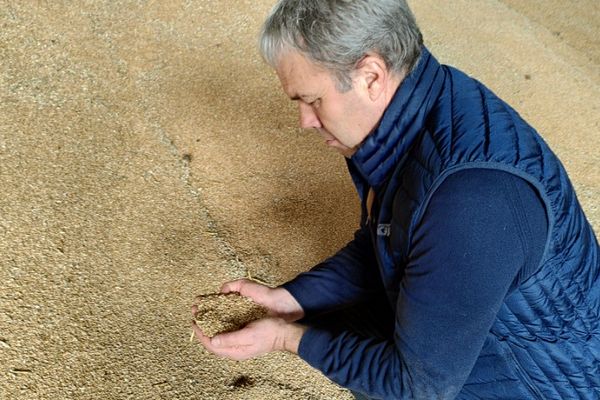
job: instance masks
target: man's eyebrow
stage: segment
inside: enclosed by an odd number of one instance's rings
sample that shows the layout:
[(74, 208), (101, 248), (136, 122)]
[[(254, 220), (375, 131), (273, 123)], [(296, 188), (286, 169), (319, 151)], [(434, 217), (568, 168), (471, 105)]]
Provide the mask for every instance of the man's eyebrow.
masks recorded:
[(314, 95), (308, 94), (297, 94), (290, 96), (290, 98), (292, 101), (296, 101), (301, 100), (305, 101), (305, 99), (309, 98), (314, 97)]

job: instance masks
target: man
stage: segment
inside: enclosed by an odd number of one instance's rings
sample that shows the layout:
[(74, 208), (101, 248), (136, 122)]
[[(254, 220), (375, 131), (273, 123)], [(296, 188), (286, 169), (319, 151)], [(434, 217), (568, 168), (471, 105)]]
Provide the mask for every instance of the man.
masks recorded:
[(353, 241), (331, 258), (276, 289), (245, 280), (226, 283), (222, 292), (238, 292), (268, 307), (271, 316), (232, 333), (206, 338), (196, 326), (197, 339), (211, 352), (234, 359), (244, 359), (280, 349), (296, 353), (327, 376), (363, 399), (600, 399), (600, 262), (598, 242), (580, 207), (564, 168), (539, 135), (512, 109), (481, 84), (451, 67), (440, 65), (422, 44), (421, 34), (404, 0), (280, 0), (266, 21), (261, 36), (261, 52), (268, 63), (274, 67), (286, 94), (299, 105), (301, 127), (316, 129), (328, 145), (344, 155), (362, 203), (363, 218)]

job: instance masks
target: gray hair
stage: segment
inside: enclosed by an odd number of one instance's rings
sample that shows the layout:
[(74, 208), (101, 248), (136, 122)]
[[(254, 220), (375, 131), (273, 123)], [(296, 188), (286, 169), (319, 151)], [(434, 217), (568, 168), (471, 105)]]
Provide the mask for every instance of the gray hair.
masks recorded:
[(416, 23), (415, 18), (405, 0), (279, 0), (264, 23), (260, 35), (259, 48), (262, 56), (268, 64), (275, 68), (284, 51), (297, 50), (313, 62), (332, 72), (337, 81), (339, 91), (346, 91), (352, 88), (351, 74), (361, 59), (369, 52), (374, 52), (382, 57), (388, 69), (399, 75), (410, 72), (416, 65), (420, 55), (423, 42), (422, 35)]

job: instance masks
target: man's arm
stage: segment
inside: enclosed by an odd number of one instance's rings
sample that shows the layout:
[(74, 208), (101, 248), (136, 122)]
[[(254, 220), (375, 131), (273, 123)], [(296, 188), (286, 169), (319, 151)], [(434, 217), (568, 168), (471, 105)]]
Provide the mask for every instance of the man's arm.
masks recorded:
[[(360, 301), (381, 287), (377, 268), (368, 231), (365, 227), (356, 232), (354, 240), (336, 254), (306, 273), (301, 274), (293, 280), (277, 288), (273, 288), (244, 279), (228, 282), (220, 288), (223, 293), (237, 292), (266, 307), (269, 311), (269, 318), (253, 322), (238, 331), (218, 335), (212, 338), (205, 336), (198, 326), (192, 321), (192, 327), (199, 342), (209, 351), (220, 356), (237, 360), (245, 360), (273, 351), (288, 351), (297, 354), (299, 343), (307, 327), (293, 322), (306, 316), (310, 317), (322, 311), (331, 311)], [(191, 308), (193, 316), (197, 310), (195, 306)]]
[(504, 299), (521, 270), (533, 271), (540, 262), (546, 241), (547, 225), (545, 210), (534, 189), (522, 179), (504, 172), (485, 170), (468, 170), (451, 175), (435, 193), (413, 238), (409, 262), (404, 278), (400, 284), (394, 338), (387, 341), (364, 337), (354, 332), (333, 333), (313, 328), (304, 333), (299, 346), (299, 355), (340, 385), (378, 398), (390, 399), (421, 398), (453, 399), (461, 389), (478, 357), (489, 330)]
[(334, 255), (307, 272), (301, 274), (290, 282), (282, 285), (299, 303), (307, 316), (312, 316), (321, 312), (329, 312), (365, 300), (373, 293), (382, 289), (379, 272), (373, 249), (370, 234), (367, 227), (363, 227), (355, 233), (354, 239)]

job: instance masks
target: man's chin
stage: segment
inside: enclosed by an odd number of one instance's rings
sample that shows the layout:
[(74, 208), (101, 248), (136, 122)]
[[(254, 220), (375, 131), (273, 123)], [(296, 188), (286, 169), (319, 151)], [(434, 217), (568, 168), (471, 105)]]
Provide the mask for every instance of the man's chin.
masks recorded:
[(347, 158), (350, 158), (356, 153), (357, 149), (355, 148), (337, 148), (336, 146), (335, 150), (342, 155)]
[(341, 143), (336, 139), (329, 139), (325, 141), (325, 143), (328, 147), (337, 152), (348, 158), (349, 158), (355, 153), (357, 149), (355, 148), (350, 148), (346, 146)]

